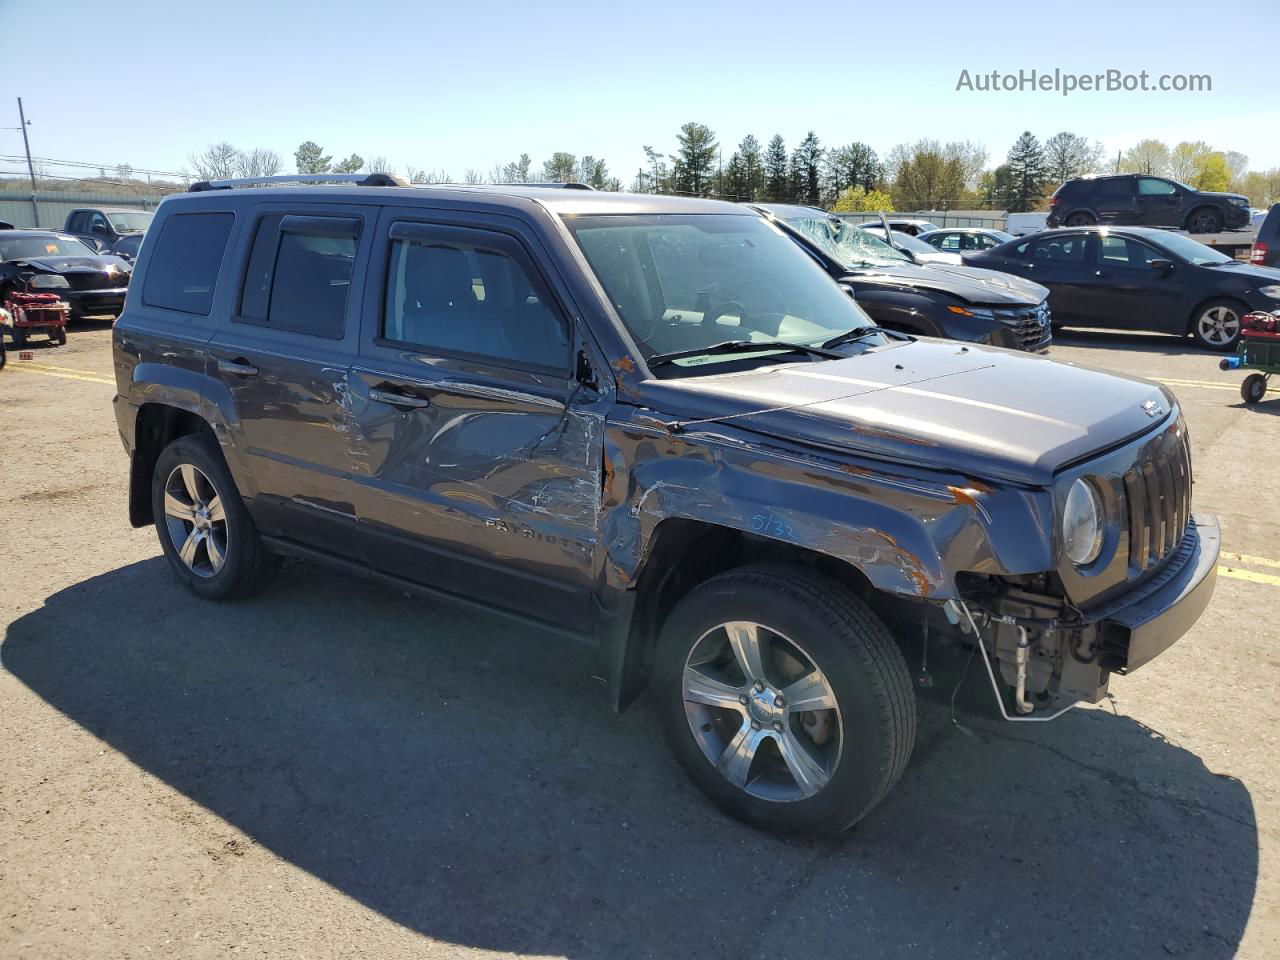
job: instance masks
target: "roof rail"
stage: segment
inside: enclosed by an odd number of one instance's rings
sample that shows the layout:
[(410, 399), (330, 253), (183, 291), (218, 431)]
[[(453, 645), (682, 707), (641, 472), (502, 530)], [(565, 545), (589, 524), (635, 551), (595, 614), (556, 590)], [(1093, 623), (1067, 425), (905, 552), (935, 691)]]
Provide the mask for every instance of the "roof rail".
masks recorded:
[(188, 192), (202, 192), (214, 190), (229, 189), (240, 186), (297, 183), (335, 184), (344, 183), (362, 186), (408, 186), (404, 180), (392, 174), (384, 173), (371, 173), (369, 174), (328, 174), (284, 175), (202, 181), (195, 182), (188, 188)]
[(557, 188), (563, 189), (594, 190), (593, 186), (579, 182), (515, 182), (517, 183), (493, 184), (485, 184), (490, 186)]

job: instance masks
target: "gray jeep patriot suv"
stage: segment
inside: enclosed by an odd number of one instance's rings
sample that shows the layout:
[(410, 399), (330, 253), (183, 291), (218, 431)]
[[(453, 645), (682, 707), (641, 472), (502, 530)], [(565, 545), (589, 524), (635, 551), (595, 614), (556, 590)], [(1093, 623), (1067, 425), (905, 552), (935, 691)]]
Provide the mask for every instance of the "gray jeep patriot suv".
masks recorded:
[(1111, 674), (1141, 667), (1187, 631), (1211, 598), (1220, 539), (1214, 517), (1192, 513), (1188, 434), (1175, 398), (1161, 386), (1002, 350), (880, 331), (846, 292), (779, 228), (746, 207), (703, 200), (521, 186), (407, 188), (379, 175), (354, 184), (296, 187), (201, 184), (161, 203), (114, 334), (117, 424), (131, 459), (129, 513), (134, 526), (154, 523), (171, 569), (200, 598), (227, 599), (260, 586), (281, 554), (316, 560), (399, 587), (482, 605), (596, 644), (613, 706), (621, 710), (647, 686), (674, 752), (697, 784), (725, 811), (768, 829), (842, 830), (866, 814), (900, 778), (912, 749), (916, 724), (912, 673), (948, 645), (983, 663), (996, 708), (1011, 721), (1049, 719), (1073, 703), (1103, 698)]

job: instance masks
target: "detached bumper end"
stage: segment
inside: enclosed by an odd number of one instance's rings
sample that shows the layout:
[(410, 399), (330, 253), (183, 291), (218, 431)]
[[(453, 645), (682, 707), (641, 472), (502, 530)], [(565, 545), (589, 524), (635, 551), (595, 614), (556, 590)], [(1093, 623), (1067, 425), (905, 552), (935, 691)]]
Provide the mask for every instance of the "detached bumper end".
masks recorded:
[(1123, 674), (1129, 673), (1161, 654), (1189, 630), (1207, 607), (1215, 588), (1221, 537), (1218, 519), (1210, 514), (1193, 514), (1192, 523), (1196, 536), (1190, 547), (1190, 555), (1179, 564), (1150, 592), (1106, 616), (1102, 624), (1110, 647), (1127, 632), (1127, 654), (1122, 663), (1109, 666)]

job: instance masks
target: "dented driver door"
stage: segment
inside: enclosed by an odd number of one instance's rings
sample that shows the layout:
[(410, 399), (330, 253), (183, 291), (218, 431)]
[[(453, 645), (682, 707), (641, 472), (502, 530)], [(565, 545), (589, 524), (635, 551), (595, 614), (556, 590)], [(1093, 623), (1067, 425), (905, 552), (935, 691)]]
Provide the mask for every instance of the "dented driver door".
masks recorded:
[(517, 232), (412, 219), (412, 211), (385, 211), (371, 275), (386, 277), (386, 289), (366, 314), (359, 357), (351, 372), (350, 400), (360, 459), (354, 466), (358, 487), (356, 510), (370, 561), (377, 569), (578, 630), (589, 627), (591, 574), (600, 491), (603, 416), (597, 397), (571, 377), (573, 327)]

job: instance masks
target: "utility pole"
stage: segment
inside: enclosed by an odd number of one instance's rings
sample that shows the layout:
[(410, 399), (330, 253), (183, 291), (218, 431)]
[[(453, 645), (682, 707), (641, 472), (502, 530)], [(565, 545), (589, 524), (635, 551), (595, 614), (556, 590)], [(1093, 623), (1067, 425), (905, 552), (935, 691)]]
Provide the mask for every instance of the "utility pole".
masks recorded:
[(28, 123), (25, 119), (25, 115), (21, 97), (17, 98), (20, 116), (21, 131), (23, 136), (25, 152), (30, 179), (33, 193), (37, 189), (27, 130)]
[(22, 101), (19, 96), (17, 99), (20, 117), (20, 128), (22, 133), (31, 186), (31, 201), (33, 209), (33, 226), (39, 227), (40, 217), (38, 204), (36, 196), (37, 186), (31, 154), (27, 130), (28, 123), (25, 118)]

